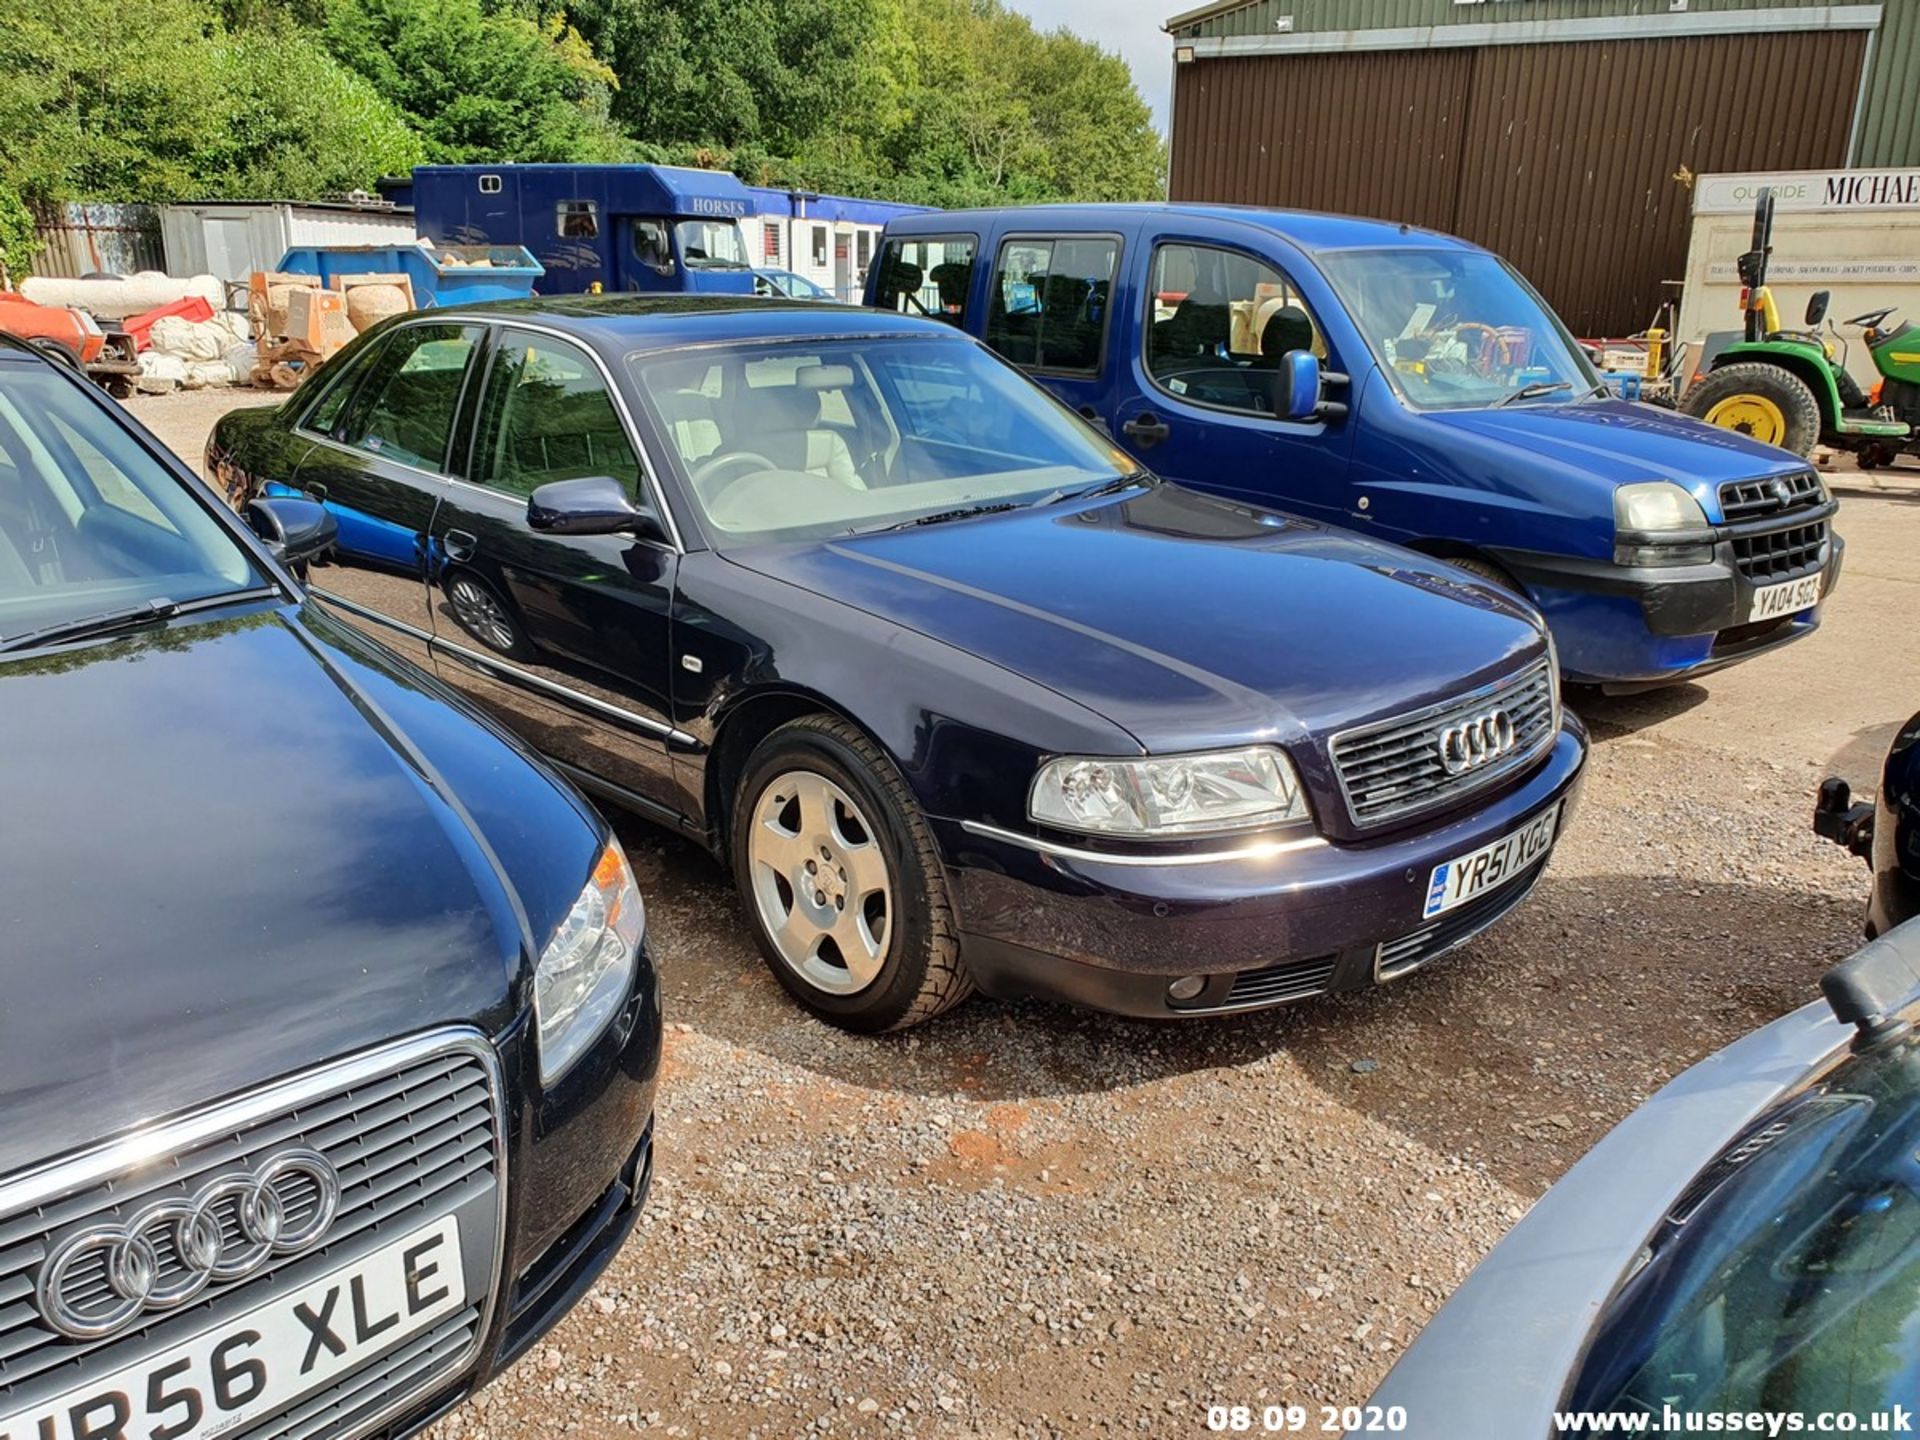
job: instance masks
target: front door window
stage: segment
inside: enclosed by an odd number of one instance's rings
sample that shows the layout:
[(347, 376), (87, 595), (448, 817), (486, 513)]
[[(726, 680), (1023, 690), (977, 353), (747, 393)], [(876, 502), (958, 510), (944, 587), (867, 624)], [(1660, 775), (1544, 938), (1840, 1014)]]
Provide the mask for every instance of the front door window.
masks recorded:
[(1305, 349), (1324, 362), (1328, 356), (1322, 334), (1300, 293), (1279, 269), (1243, 253), (1204, 246), (1169, 244), (1156, 251), (1148, 295), (1146, 369), (1156, 387), (1187, 403), (1268, 415), (1274, 414), (1274, 382), (1285, 354)]
[(551, 481), (594, 476), (611, 476), (638, 495), (640, 465), (599, 368), (586, 353), (567, 341), (509, 332), (501, 342), (488, 379), (481, 421), (481, 449), (474, 478), (481, 483), (522, 496)]

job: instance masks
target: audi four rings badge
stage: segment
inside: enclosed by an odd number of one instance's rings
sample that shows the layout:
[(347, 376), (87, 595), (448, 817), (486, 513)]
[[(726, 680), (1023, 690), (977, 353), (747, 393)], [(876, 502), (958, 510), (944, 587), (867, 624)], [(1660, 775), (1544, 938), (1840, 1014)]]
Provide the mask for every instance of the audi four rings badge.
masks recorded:
[(38, 1310), (50, 1328), (73, 1339), (100, 1339), (132, 1326), (145, 1312), (174, 1308), (193, 1300), (212, 1283), (233, 1281), (254, 1274), (272, 1260), (306, 1251), (322, 1241), (337, 1214), (342, 1194), (338, 1174), (323, 1154), (305, 1148), (277, 1152), (257, 1169), (220, 1175), (192, 1195), (172, 1196), (140, 1209), (123, 1222), (93, 1224), (64, 1239), (41, 1267), (34, 1291)]
[(1451, 775), (1460, 775), (1492, 763), (1514, 749), (1517, 737), (1511, 715), (1504, 709), (1493, 709), (1442, 730), (1439, 740), (1440, 757), (1446, 772)]

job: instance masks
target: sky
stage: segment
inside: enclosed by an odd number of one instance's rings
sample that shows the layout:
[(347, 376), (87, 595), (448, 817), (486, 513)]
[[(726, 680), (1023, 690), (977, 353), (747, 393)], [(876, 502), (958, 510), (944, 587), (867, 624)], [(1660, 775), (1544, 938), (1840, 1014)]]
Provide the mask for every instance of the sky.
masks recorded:
[(1120, 54), (1131, 65), (1139, 90), (1153, 110), (1155, 123), (1165, 133), (1171, 80), (1171, 41), (1160, 28), (1167, 17), (1193, 7), (1198, 0), (1088, 0), (1009, 0), (1010, 6), (1028, 15), (1045, 30), (1063, 26)]

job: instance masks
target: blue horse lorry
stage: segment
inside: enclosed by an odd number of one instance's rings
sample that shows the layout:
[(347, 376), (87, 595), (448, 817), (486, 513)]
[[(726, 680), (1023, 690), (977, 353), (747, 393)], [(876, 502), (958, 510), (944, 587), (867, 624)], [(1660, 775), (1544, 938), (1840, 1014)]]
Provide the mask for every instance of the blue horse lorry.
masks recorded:
[(753, 196), (738, 178), (727, 172), (660, 166), (513, 164), (420, 166), (413, 169), (412, 196), (419, 233), (439, 245), (524, 245), (545, 266), (542, 293), (584, 293), (593, 289), (658, 293), (753, 293), (753, 274), (741, 222), (754, 212)]
[(545, 295), (600, 292), (766, 294), (768, 269), (795, 271), (836, 298), (857, 304), (881, 225), (917, 206), (747, 185), (729, 172), (668, 166), (624, 164), (499, 164), (417, 166), (407, 182), (395, 180), (382, 187), (389, 197), (414, 207), (418, 232), (439, 247), (524, 246), (545, 269), (537, 288)]
[(1696, 677), (1811, 634), (1840, 571), (1843, 543), (1831, 528), (1836, 506), (1818, 475), (1794, 455), (1663, 410), (1610, 398), (1581, 346), (1519, 273), (1493, 253), (1451, 237), (1387, 222), (1315, 214), (1190, 205), (1037, 207), (923, 214), (890, 221), (869, 280), (868, 304), (946, 319), (1001, 352), (1155, 472), (1203, 491), (1301, 514), (1445, 558), (1525, 594), (1548, 619), (1566, 678), (1624, 692)]

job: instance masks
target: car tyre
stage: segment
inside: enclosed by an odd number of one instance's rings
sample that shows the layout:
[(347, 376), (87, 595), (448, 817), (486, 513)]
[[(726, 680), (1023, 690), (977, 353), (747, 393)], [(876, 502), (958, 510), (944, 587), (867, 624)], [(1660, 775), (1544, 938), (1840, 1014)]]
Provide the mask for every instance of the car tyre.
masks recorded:
[(974, 989), (962, 959), (946, 875), (930, 831), (899, 771), (869, 737), (839, 717), (817, 714), (790, 722), (768, 736), (749, 754), (733, 803), (731, 853), (736, 881), (763, 956), (776, 978), (794, 999), (821, 1019), (854, 1033), (873, 1034), (915, 1026), (962, 1002)]
[(1792, 371), (1770, 363), (1735, 363), (1714, 370), (1688, 388), (1680, 406), (1685, 414), (1791, 451), (1803, 457), (1809, 456), (1821, 433), (1821, 409), (1812, 389)]

